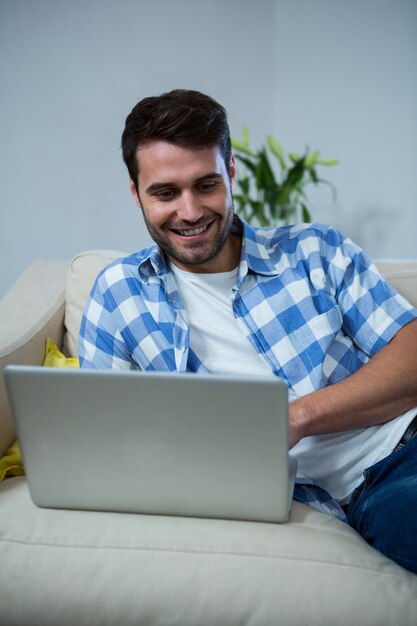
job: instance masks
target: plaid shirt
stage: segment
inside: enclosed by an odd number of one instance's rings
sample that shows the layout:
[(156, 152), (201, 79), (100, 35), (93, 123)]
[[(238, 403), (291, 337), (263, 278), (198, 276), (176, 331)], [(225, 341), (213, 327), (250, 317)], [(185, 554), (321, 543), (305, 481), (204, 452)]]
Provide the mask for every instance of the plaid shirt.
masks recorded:
[[(343, 379), (356, 371), (392, 339), (398, 330), (417, 316), (417, 311), (384, 280), (366, 255), (340, 232), (320, 224), (289, 226), (276, 229), (253, 229), (243, 221), (243, 238), (237, 282), (231, 293), (231, 301), (236, 321), (244, 334), (270, 366), (273, 373), (286, 381), (293, 397), (301, 396)], [(189, 346), (189, 330), (174, 276), (164, 256), (156, 245), (112, 263), (97, 278), (86, 306), (80, 329), (79, 353), (81, 368), (124, 368), (149, 370), (202, 372), (207, 370)], [(235, 217), (234, 226), (236, 233), (241, 227), (241, 221)], [(305, 500), (310, 502), (312, 486)]]

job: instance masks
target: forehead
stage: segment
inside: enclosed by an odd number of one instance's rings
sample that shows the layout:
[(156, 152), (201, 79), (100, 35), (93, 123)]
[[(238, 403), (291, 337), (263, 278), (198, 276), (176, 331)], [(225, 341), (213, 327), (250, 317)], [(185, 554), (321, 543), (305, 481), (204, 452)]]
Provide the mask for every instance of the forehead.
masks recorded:
[(177, 182), (194, 180), (209, 173), (226, 174), (225, 163), (218, 146), (199, 148), (193, 148), (180, 146), (164, 141), (155, 141), (138, 149), (136, 155), (139, 173), (138, 178), (140, 184), (147, 186), (155, 182)]

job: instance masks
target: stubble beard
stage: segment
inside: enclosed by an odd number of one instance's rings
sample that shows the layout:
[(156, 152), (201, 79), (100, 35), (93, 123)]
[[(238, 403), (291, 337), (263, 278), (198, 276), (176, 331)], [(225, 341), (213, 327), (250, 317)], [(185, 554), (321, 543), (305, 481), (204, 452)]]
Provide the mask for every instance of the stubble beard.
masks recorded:
[[(234, 214), (234, 208), (233, 199), (230, 199), (226, 209), (224, 225), (218, 231), (209, 250), (205, 249), (201, 249), (200, 241), (190, 245), (183, 249), (173, 243), (168, 236), (163, 236), (163, 229), (159, 229), (155, 228), (148, 218), (142, 206), (142, 212), (146, 227), (153, 241), (163, 250), (167, 257), (184, 265), (197, 265), (205, 263), (211, 260), (219, 254), (225, 243), (230, 233), (232, 227)], [(221, 217), (213, 213), (217, 220), (222, 221)]]

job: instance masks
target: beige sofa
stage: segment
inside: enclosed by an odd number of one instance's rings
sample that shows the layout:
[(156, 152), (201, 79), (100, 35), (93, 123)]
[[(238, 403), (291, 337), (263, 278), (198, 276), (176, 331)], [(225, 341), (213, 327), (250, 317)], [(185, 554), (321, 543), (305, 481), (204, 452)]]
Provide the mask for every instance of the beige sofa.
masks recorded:
[[(174, 625), (345, 626), (349, 624), (383, 626), (417, 626), (417, 576), (410, 574), (369, 547), (354, 530), (337, 520), (295, 502), (289, 523), (283, 525), (108, 513), (39, 509), (31, 502), (25, 477), (17, 477), (0, 484), (0, 626), (101, 626)], [(50, 337), (70, 355), (74, 355), (81, 311), (95, 275), (116, 256), (115, 252), (92, 251), (79, 255), (71, 263), (44, 261), (32, 264), (0, 303), (0, 368), (9, 363), (42, 364), (46, 335)], [(380, 269), (402, 294), (417, 306), (417, 267), (416, 263), (380, 263)], [(16, 437), (1, 380), (0, 397), (0, 455)]]

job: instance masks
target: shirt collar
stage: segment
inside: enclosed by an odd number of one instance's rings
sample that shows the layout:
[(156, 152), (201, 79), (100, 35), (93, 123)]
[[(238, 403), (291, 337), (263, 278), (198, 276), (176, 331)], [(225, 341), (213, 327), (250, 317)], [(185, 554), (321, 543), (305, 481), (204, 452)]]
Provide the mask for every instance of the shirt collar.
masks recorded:
[[(275, 246), (271, 247), (271, 238), (276, 229), (272, 228), (261, 229), (252, 227), (238, 216), (234, 215), (231, 232), (235, 234), (243, 233), (242, 244), (239, 268), (239, 278), (242, 280), (247, 273), (251, 272), (266, 275), (274, 275), (278, 274), (276, 262), (272, 260), (271, 255)], [(142, 257), (139, 263), (138, 270), (140, 277), (147, 282), (149, 278), (156, 277), (163, 279), (167, 274), (171, 273), (170, 267), (161, 248), (155, 244), (142, 252)]]
[(254, 228), (239, 218), (237, 218), (243, 225), (243, 235), (240, 266), (240, 274), (245, 263), (247, 270), (257, 274), (268, 275), (274, 275), (278, 274), (276, 259), (276, 244), (272, 239), (277, 230), (276, 227), (266, 228)]
[(169, 272), (169, 265), (166, 261), (163, 251), (155, 244), (150, 247), (142, 251), (141, 257), (139, 262), (138, 269), (139, 274), (144, 281), (147, 282), (149, 278), (155, 277), (161, 277), (165, 275)]

